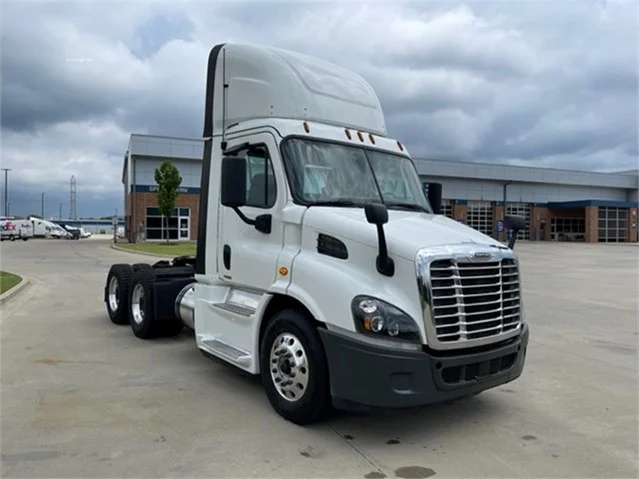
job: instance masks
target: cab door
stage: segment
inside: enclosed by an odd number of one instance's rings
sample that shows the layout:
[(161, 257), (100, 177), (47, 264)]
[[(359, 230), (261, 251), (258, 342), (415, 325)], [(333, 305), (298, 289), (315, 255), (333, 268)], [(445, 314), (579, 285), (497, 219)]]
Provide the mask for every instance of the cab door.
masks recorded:
[(227, 284), (236, 286), (241, 289), (257, 290), (258, 294), (268, 289), (277, 278), (277, 261), (283, 245), (283, 227), (280, 213), (286, 202), (286, 184), (275, 137), (269, 131), (236, 138), (228, 142), (227, 150), (238, 148), (236, 156), (246, 158), (246, 205), (239, 209), (248, 218), (253, 219), (260, 215), (271, 214), (271, 233), (262, 233), (253, 226), (245, 223), (233, 209), (221, 206), (220, 225), (221, 233), (218, 245), (218, 269), (221, 281)]

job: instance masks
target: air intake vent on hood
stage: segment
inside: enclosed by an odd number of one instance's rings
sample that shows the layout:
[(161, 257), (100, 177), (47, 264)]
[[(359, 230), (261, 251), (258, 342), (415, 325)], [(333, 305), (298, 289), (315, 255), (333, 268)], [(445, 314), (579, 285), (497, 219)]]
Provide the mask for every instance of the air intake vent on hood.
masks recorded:
[(343, 242), (336, 238), (323, 234), (319, 234), (317, 241), (317, 249), (318, 253), (344, 260), (348, 258), (348, 252), (346, 246)]

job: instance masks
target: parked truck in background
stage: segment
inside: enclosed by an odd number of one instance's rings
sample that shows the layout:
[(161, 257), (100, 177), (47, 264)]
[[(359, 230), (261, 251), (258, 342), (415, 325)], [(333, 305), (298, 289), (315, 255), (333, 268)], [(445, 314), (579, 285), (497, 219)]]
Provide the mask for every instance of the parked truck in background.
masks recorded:
[(7, 240), (14, 241), (18, 239), (25, 241), (34, 236), (34, 230), (32, 222), (27, 219), (22, 219), (8, 218), (9, 217), (0, 219), (0, 240)]
[[(225, 361), (260, 377), (271, 405), (281, 416), (299, 425), (323, 419), (332, 408), (408, 408), (469, 396), (517, 379), (523, 372), (529, 333), (523, 310), (519, 264), (512, 240), (509, 246), (440, 214), (442, 185), (431, 184), (425, 196), (416, 168), (403, 142), (388, 137), (380, 102), (370, 85), (358, 75), (336, 64), (293, 52), (253, 45), (219, 44), (212, 49), (208, 61), (204, 126), (204, 150), (196, 257), (178, 257), (153, 264), (114, 264), (108, 272), (103, 297), (112, 322), (128, 325), (139, 339), (179, 333), (185, 325), (194, 330), (196, 346), (204, 355)], [(506, 217), (506, 222), (515, 232), (524, 226), (521, 217)]]

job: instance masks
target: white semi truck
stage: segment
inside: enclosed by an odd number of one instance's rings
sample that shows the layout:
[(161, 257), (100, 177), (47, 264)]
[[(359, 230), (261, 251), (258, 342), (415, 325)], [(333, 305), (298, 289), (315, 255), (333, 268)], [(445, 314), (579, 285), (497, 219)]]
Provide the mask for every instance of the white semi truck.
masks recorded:
[[(507, 245), (440, 214), (442, 185), (431, 184), (425, 195), (414, 164), (404, 144), (388, 137), (380, 102), (370, 85), (358, 75), (336, 64), (281, 49), (228, 43), (214, 46), (208, 60), (204, 130), (204, 149), (196, 256), (176, 258), (151, 264), (114, 264), (108, 273), (103, 297), (112, 322), (129, 325), (139, 338), (178, 334), (185, 325), (194, 330), (197, 347), (208, 357), (220, 359), (261, 378), (268, 398), (278, 414), (299, 425), (321, 420), (333, 408), (409, 408), (473, 395), (516, 379), (522, 374), (529, 334), (523, 310), (519, 264), (513, 241)], [(504, 218), (514, 233), (524, 227), (523, 217)]]

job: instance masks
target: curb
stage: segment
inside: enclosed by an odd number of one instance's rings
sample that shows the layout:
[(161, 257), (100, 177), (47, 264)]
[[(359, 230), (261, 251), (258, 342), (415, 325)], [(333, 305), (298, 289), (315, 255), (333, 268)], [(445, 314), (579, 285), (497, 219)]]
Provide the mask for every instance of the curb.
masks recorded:
[(115, 250), (123, 252), (130, 254), (133, 254), (149, 256), (159, 258), (169, 259), (172, 257), (169, 255), (164, 255), (156, 253), (147, 252), (136, 250), (132, 250), (116, 246), (115, 244), (111, 243), (110, 247)]
[(23, 291), (30, 283), (29, 279), (23, 276), (18, 284), (10, 289), (0, 296), (0, 304), (3, 304)]

